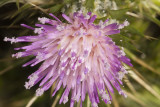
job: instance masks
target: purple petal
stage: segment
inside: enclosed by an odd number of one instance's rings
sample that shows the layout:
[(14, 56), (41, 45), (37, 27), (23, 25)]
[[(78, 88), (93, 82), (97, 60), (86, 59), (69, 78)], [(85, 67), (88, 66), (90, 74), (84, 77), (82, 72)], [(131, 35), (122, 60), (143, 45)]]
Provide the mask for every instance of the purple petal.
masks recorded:
[(22, 24), (20, 25), (29, 29), (33, 30), (36, 29), (32, 27), (25, 24)]
[(49, 15), (56, 19), (58, 22), (62, 23), (58, 18), (51, 13)]
[(120, 33), (120, 30), (111, 30), (107, 32), (106, 31), (105, 35), (111, 35)]
[(94, 15), (90, 18), (89, 23), (89, 24), (93, 23), (97, 16), (95, 15)]
[(73, 23), (73, 20), (66, 15), (64, 14), (62, 14), (62, 15), (68, 22)]
[(118, 29), (118, 27), (117, 23), (114, 23), (109, 25), (105, 27), (104, 26), (104, 30), (109, 30), (114, 29)]

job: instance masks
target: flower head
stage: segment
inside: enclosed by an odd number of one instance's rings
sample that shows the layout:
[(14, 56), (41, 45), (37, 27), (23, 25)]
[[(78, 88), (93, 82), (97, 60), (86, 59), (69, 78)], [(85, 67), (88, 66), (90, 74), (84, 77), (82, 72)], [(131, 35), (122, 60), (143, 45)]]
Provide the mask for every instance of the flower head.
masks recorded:
[(105, 103), (110, 104), (112, 99), (111, 94), (109, 94), (114, 92), (113, 87), (118, 91), (120, 95), (126, 97), (125, 93), (121, 89), (120, 85), (122, 85), (122, 78), (127, 72), (123, 66), (124, 63), (130, 66), (132, 66), (129, 59), (125, 56), (123, 49), (115, 44), (109, 36), (110, 35), (121, 33), (119, 29), (121, 29), (129, 24), (126, 20), (123, 24), (111, 23), (108, 18), (105, 22), (101, 21), (98, 25), (93, 23), (96, 18), (96, 15), (91, 15), (91, 11), (85, 15), (79, 12), (75, 12), (69, 16), (62, 14), (62, 15), (69, 23), (63, 23), (56, 17), (52, 14), (49, 14), (57, 20), (54, 20), (46, 18), (37, 18), (43, 24), (36, 24), (37, 28), (34, 28), (24, 24), (21, 25), (33, 30), (38, 35), (32, 36), (24, 36), (10, 39), (6, 38), (3, 40), (14, 42), (30, 42), (30, 45), (18, 48), (15, 48), (15, 50), (24, 50), (21, 52), (19, 52), (13, 55), (13, 57), (23, 57), (31, 55), (36, 57), (22, 66), (24, 67), (28, 65), (34, 66), (41, 62), (43, 62), (39, 69), (32, 74), (28, 77), (29, 81), (25, 85), (26, 89), (29, 89), (40, 81), (39, 87), (36, 91), (36, 95), (39, 96), (43, 94), (46, 91), (55, 83), (55, 87), (52, 96), (61, 88), (61, 85), (65, 89), (61, 97), (60, 103), (67, 103), (68, 99), (69, 92), (71, 92), (71, 101), (70, 106), (73, 107), (75, 101), (79, 102), (80, 98), (82, 103), (83, 102), (87, 93), (88, 93), (91, 102), (93, 107), (97, 107), (99, 102), (99, 95)]

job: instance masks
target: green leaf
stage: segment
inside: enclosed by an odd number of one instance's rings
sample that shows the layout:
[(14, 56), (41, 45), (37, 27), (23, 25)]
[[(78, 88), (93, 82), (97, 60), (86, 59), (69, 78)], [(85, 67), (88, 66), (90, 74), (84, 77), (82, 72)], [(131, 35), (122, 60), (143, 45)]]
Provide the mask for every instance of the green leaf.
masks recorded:
[(16, 0), (16, 4), (19, 11), (19, 0)]
[(131, 26), (126, 26), (128, 27), (124, 28), (134, 35), (135, 33), (135, 35), (139, 35), (145, 37), (145, 35), (137, 29), (130, 25)]
[(126, 20), (126, 15), (127, 17), (126, 12), (130, 9), (126, 8), (124, 9), (114, 10), (110, 10), (108, 11), (110, 15), (113, 19), (122, 20), (124, 20), (124, 17)]
[(144, 13), (143, 15), (146, 16), (144, 17), (158, 25), (159, 27), (160, 25), (160, 21), (156, 18), (152, 16), (149, 14)]
[(30, 7), (32, 6), (29, 4), (25, 4), (21, 7), (20, 7), (18, 11), (14, 13), (12, 17), (11, 18), (15, 17), (17, 15)]
[(128, 49), (130, 49), (138, 51), (136, 48), (137, 47), (135, 47), (129, 42), (131, 41), (130, 38), (127, 37), (120, 34), (116, 34), (118, 35), (110, 35), (110, 36), (113, 40), (114, 41), (116, 42), (116, 46), (117, 45), (124, 47)]
[(152, 2), (158, 6), (160, 6), (160, 0), (151, 0)]
[(0, 7), (8, 3), (13, 2), (13, 0), (0, 0)]
[(123, 43), (121, 42), (125, 42), (123, 41), (128, 42), (129, 40), (130, 39), (120, 34), (116, 34), (118, 35), (110, 35), (110, 36), (116, 43), (117, 44), (119, 45)]
[(70, 3), (74, 1), (75, 0), (64, 0), (64, 4)]
[(53, 13), (54, 13), (60, 10), (63, 6), (63, 4), (58, 4), (50, 8), (50, 12)]
[(87, 7), (90, 12), (94, 7), (94, 0), (86, 0), (85, 7)]
[(28, 15), (24, 12), (25, 13), (21, 13), (20, 16), (19, 14), (17, 18), (16, 16), (16, 18), (9, 27), (13, 26), (15, 23), (19, 21), (23, 18), (27, 16)]

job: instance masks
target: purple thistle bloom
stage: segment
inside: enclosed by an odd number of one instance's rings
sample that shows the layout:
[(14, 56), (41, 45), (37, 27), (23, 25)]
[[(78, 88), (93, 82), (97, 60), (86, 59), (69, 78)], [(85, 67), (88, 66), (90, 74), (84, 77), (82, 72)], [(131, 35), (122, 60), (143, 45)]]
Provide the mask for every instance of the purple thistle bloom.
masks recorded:
[(59, 102), (61, 105), (62, 101), (65, 104), (68, 100), (68, 95), (71, 90), (71, 100), (70, 107), (73, 107), (75, 101), (79, 101), (81, 98), (81, 107), (82, 103), (85, 99), (87, 92), (93, 107), (97, 107), (99, 102), (99, 95), (105, 103), (110, 104), (112, 99), (111, 94), (109, 93), (114, 93), (113, 87), (118, 91), (120, 95), (126, 97), (125, 93), (121, 89), (120, 85), (123, 85), (122, 80), (123, 77), (127, 72), (123, 66), (123, 63), (132, 66), (129, 59), (125, 56), (124, 49), (116, 45), (109, 36), (110, 35), (116, 34), (120, 33), (120, 30), (129, 24), (126, 20), (123, 24), (118, 25), (117, 23), (110, 23), (108, 18), (105, 22), (101, 21), (97, 25), (93, 23), (96, 18), (96, 14), (92, 16), (90, 11), (87, 15), (77, 12), (68, 16), (62, 13), (62, 15), (69, 23), (62, 23), (57, 17), (52, 14), (49, 14), (57, 20), (54, 20), (43, 17), (37, 19), (43, 24), (36, 24), (37, 28), (34, 28), (24, 24), (21, 25), (32, 30), (33, 30), (36, 35), (32, 36), (24, 36), (16, 38), (9, 38), (5, 37), (4, 41), (10, 41), (11, 43), (22, 42), (30, 42), (30, 45), (18, 48), (15, 48), (15, 50), (25, 50), (12, 55), (12, 56), (18, 58), (32, 55), (36, 57), (32, 60), (24, 64), (23, 67), (30, 65), (30, 66), (34, 66), (41, 62), (43, 62), (39, 69), (32, 74), (28, 77), (29, 81), (25, 83), (26, 89), (29, 89), (40, 81), (39, 87), (36, 91), (36, 95), (40, 96), (46, 91), (55, 83), (54, 91), (52, 97), (63, 85), (64, 91)]

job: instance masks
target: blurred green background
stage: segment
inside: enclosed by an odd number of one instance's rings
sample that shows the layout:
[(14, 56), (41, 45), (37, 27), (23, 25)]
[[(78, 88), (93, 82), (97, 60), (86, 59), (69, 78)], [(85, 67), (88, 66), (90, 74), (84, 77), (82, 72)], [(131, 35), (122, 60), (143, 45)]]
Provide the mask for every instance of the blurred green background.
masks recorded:
[[(16, 37), (24, 35), (30, 35), (34, 33), (29, 30), (20, 26), (21, 22), (32, 26), (37, 22), (37, 17), (50, 17), (47, 13), (52, 13), (62, 20), (61, 13), (64, 12), (67, 14), (71, 12), (76, 11), (75, 8), (79, 9), (81, 8), (85, 11), (91, 11), (99, 17), (95, 22), (96, 23), (100, 20), (104, 20), (108, 18), (117, 19), (120, 23), (127, 19), (130, 23), (130, 25), (121, 31), (121, 34), (111, 36), (118, 45), (125, 47), (125, 51), (127, 55), (131, 60), (134, 66), (133, 68), (128, 68), (129, 73), (124, 79), (124, 85), (123, 89), (127, 92), (128, 98), (124, 98), (117, 93), (113, 94), (113, 101), (111, 105), (107, 105), (102, 102), (99, 105), (99, 107), (160, 107), (160, 39), (160, 0), (94, 0), (30, 0), (0, 0), (0, 107), (23, 107), (27, 106), (32, 105), (32, 107), (69, 107), (69, 101), (66, 105), (62, 104), (60, 106), (57, 102), (62, 90), (53, 97), (51, 97), (51, 89), (44, 94), (40, 97), (36, 98), (35, 95), (35, 90), (39, 87), (37, 85), (29, 90), (26, 90), (24, 86), (25, 81), (27, 81), (27, 77), (39, 67), (39, 65), (32, 67), (28, 67), (22, 68), (22, 64), (31, 59), (31, 57), (22, 58), (18, 59), (12, 58), (11, 55), (17, 51), (12, 50), (16, 47), (19, 47), (26, 44), (22, 43), (12, 44), (12, 45), (8, 42), (3, 42), (4, 37)], [(85, 107), (90, 107), (90, 102), (86, 99), (83, 105)], [(79, 107), (79, 103), (75, 103), (75, 107)], [(108, 3), (112, 3), (109, 7)]]

